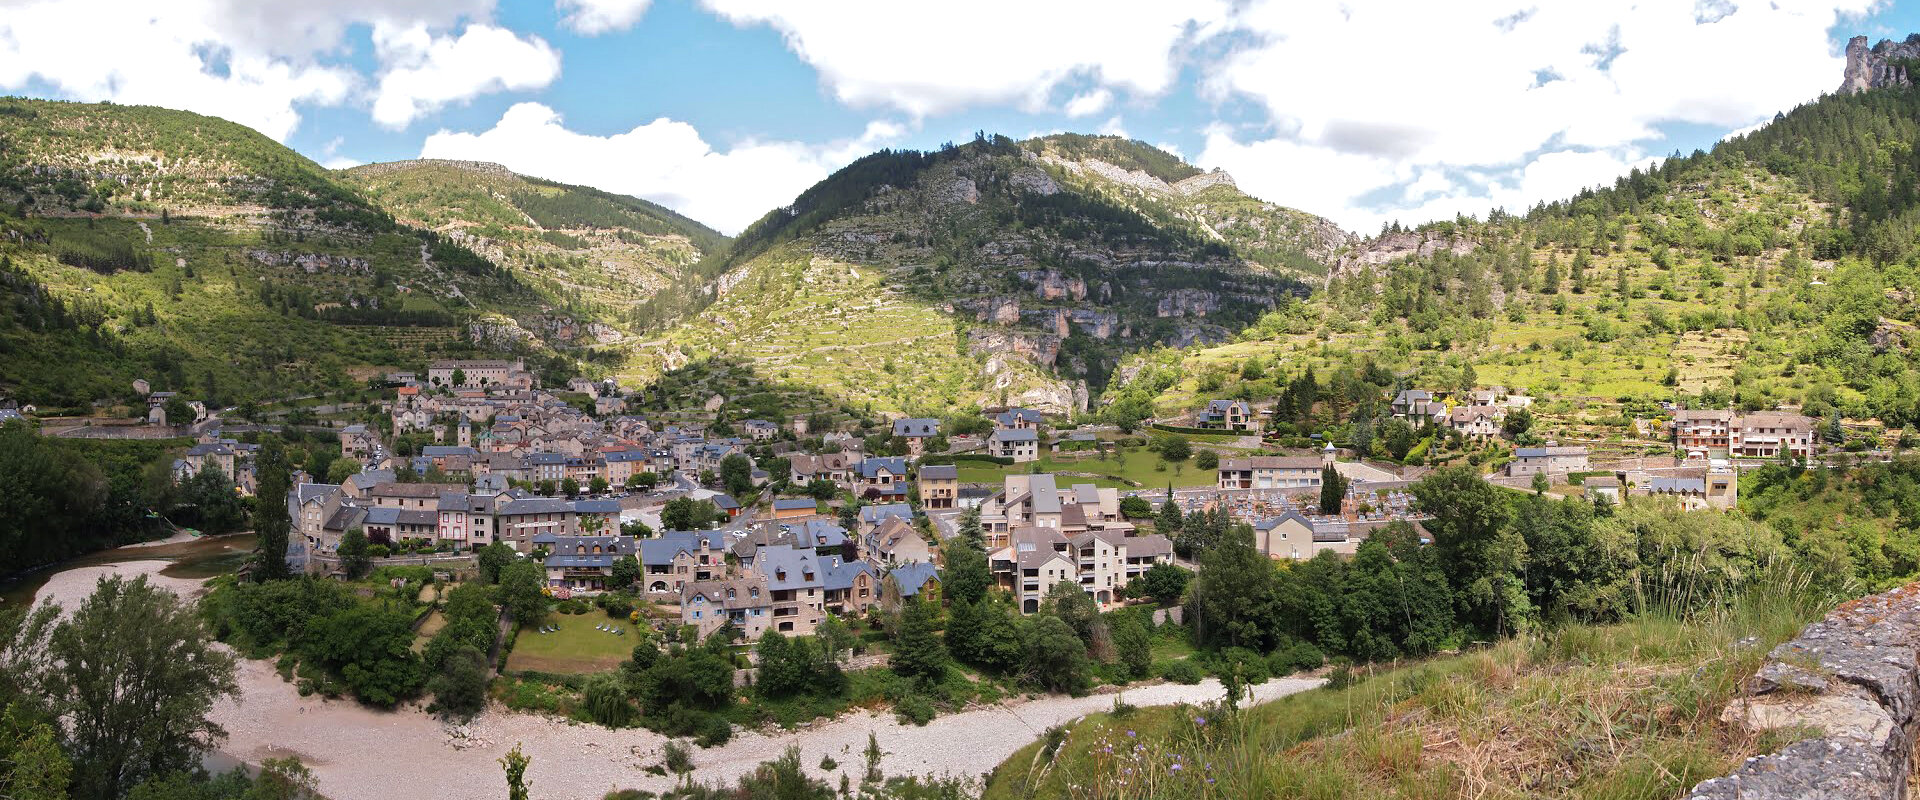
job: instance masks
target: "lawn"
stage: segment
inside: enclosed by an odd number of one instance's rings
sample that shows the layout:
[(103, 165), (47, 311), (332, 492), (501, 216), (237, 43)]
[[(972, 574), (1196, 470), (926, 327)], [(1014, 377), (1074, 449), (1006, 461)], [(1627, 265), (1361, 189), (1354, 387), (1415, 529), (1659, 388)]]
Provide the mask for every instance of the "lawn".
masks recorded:
[(1051, 456), (1044, 456), (1037, 462), (1000, 466), (978, 462), (961, 462), (958, 466), (959, 481), (963, 482), (998, 484), (1005, 475), (1026, 473), (1037, 463), (1041, 472), (1064, 473), (1081, 473), (1110, 476), (1090, 479), (1073, 476), (1061, 482), (1066, 484), (1089, 482), (1104, 488), (1142, 488), (1163, 487), (1170, 482), (1177, 487), (1196, 487), (1212, 485), (1216, 482), (1216, 472), (1198, 469), (1190, 460), (1177, 468), (1169, 466), (1163, 472), (1155, 469), (1161, 463), (1158, 456), (1143, 449), (1134, 449), (1121, 454), (1117, 461), (1104, 458), (1089, 458), (1082, 460), (1058, 460)]
[[(640, 627), (624, 620), (613, 620), (597, 610), (581, 615), (551, 614), (546, 623), (547, 627), (559, 626), (558, 633), (540, 633), (536, 628), (522, 626), (507, 664), (508, 671), (529, 670), (554, 673), (589, 673), (612, 669), (631, 657), (632, 649), (646, 635)], [(616, 626), (627, 631), (625, 636), (600, 631), (596, 626)]]

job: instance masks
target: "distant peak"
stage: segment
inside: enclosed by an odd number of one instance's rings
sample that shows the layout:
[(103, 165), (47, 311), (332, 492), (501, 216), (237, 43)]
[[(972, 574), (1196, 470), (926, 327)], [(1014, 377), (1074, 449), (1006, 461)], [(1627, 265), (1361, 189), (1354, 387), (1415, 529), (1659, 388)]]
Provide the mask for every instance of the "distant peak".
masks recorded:
[(440, 159), (412, 159), (398, 161), (374, 163), (354, 167), (347, 171), (366, 176), (389, 174), (427, 167), (443, 167), (499, 177), (518, 177), (516, 173), (502, 165), (494, 162)]

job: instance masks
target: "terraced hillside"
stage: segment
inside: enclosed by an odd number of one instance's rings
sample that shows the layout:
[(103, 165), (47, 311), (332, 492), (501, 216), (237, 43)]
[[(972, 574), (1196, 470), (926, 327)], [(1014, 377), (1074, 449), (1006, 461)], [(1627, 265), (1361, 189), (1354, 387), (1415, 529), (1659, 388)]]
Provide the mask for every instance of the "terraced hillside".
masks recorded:
[(1350, 248), (1312, 302), (1287, 304), (1221, 345), (1143, 355), (1125, 374), (1150, 378), (1112, 396), (1145, 393), (1162, 413), (1192, 407), (1213, 396), (1272, 397), (1283, 381), (1311, 366), (1322, 375), (1379, 367), (1422, 386), (1504, 385), (1555, 399), (1537, 409), (1563, 423), (1555, 432), (1598, 438), (1630, 434), (1628, 416), (1667, 400), (1752, 409), (1798, 404), (1814, 415), (1879, 420), (1896, 429), (1920, 418), (1920, 374), (1912, 356), (1914, 322), (1920, 318), (1911, 259), (1919, 251), (1914, 147), (1920, 136), (1920, 94), (1902, 87), (1827, 98), (1788, 113), (1758, 131), (1623, 177), (1614, 187), (1538, 208), (1527, 216), (1436, 223), (1386, 234)]
[[(636, 376), (687, 360), (720, 357), (751, 362), (755, 369), (885, 411), (934, 410), (953, 403), (1014, 402), (1063, 411), (1079, 409), (1102, 388), (1121, 356), (1136, 349), (1224, 340), (1286, 296), (1307, 293), (1300, 274), (1320, 271), (1347, 241), (1330, 223), (1246, 198), (1220, 173), (1203, 174), (1161, 150), (1111, 137), (1054, 137), (1024, 142), (985, 137), (936, 152), (883, 151), (855, 162), (744, 231), (724, 256), (703, 267), (718, 276), (710, 287), (711, 305), (639, 352)], [(889, 378), (888, 361), (912, 376)]]
[[(417, 160), (366, 165), (346, 171), (346, 178), (375, 204), (405, 223), (434, 231), (513, 271), (520, 279), (558, 301), (568, 318), (622, 320), (635, 302), (643, 301), (681, 277), (703, 257), (724, 248), (727, 239), (704, 225), (643, 199), (519, 175), (493, 163)], [(551, 335), (610, 343), (620, 335), (614, 326), (604, 325), (581, 331), (579, 326), (553, 325)]]
[[(0, 99), (0, 261), (6, 292), (0, 304), (0, 394), (45, 407), (87, 412), (94, 403), (132, 400), (134, 378), (221, 404), (359, 383), (354, 377), (382, 367), (413, 366), (433, 355), (473, 351), (477, 341), (539, 355), (551, 350), (535, 332), (558, 311), (556, 299), (448, 238), (400, 223), (334, 174), (248, 128), (214, 118), (157, 108)], [(424, 337), (388, 336), (396, 328), (432, 331)], [(571, 359), (554, 359), (553, 368), (564, 375)]]

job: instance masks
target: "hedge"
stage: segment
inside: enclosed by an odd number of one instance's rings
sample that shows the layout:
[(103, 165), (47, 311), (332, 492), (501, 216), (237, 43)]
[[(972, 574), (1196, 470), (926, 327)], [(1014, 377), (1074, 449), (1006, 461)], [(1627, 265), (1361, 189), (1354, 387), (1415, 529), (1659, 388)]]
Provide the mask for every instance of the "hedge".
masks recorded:
[(1009, 466), (1015, 463), (1012, 458), (1002, 457), (971, 453), (945, 455), (930, 455), (923, 458), (919, 461), (919, 466), (948, 465), (964, 462), (990, 463), (1003, 466)]
[(1255, 431), (1244, 431), (1225, 429), (1220, 429), (1174, 426), (1158, 424), (1152, 424), (1147, 427), (1151, 430), (1173, 433), (1200, 435), (1260, 435)]

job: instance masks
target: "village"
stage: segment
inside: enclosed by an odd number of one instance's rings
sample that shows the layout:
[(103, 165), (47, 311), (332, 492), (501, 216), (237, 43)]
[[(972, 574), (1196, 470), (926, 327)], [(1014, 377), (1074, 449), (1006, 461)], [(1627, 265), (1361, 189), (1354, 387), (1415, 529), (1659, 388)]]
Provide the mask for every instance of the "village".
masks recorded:
[[(381, 563), (470, 565), (475, 551), (498, 542), (543, 565), (550, 594), (559, 599), (617, 590), (643, 597), (705, 635), (729, 623), (749, 640), (765, 631), (809, 635), (830, 615), (863, 615), (878, 604), (939, 592), (941, 542), (973, 514), (996, 581), (1023, 613), (1034, 613), (1060, 582), (1078, 583), (1103, 611), (1128, 602), (1128, 585), (1158, 563), (1194, 567), (1155, 526), (1156, 507), (1170, 503), (1183, 514), (1218, 510), (1253, 529), (1257, 549), (1274, 559), (1305, 560), (1327, 551), (1347, 557), (1376, 529), (1398, 522), (1421, 522), (1408, 488), (1425, 470), (1371, 459), (1345, 458), (1333, 441), (1293, 455), (1260, 438), (1271, 411), (1243, 401), (1219, 400), (1156, 427), (1159, 438), (1190, 436), (1215, 480), (1200, 484), (1178, 467), (1183, 487), (1117, 484), (1096, 459), (1128, 441), (1122, 432), (1088, 425), (1055, 430), (1046, 415), (1023, 407), (989, 410), (984, 433), (946, 435), (940, 418), (894, 418), (876, 440), (850, 429), (810, 430), (811, 418), (727, 420), (725, 409), (705, 409), (706, 422), (659, 423), (627, 412), (629, 399), (614, 383), (578, 379), (548, 391), (519, 359), (435, 361), (423, 373), (391, 373), (384, 425), (350, 424), (336, 430), (342, 455), (362, 467), (337, 485), (297, 471), (286, 501), (293, 528), (287, 560), (297, 572), (340, 575), (340, 547), (349, 531), (361, 530)], [(1673, 455), (1596, 460), (1585, 446), (1531, 441), (1508, 418), (1526, 415), (1535, 398), (1498, 389), (1454, 393), (1407, 389), (1391, 397), (1390, 414), (1426, 436), (1449, 437), (1474, 445), (1514, 444), (1506, 461), (1486, 477), (1496, 484), (1616, 503), (1643, 496), (1669, 497), (1687, 509), (1728, 509), (1738, 504), (1737, 464), (1815, 457), (1815, 420), (1792, 413), (1677, 409), (1669, 423)], [(182, 481), (211, 465), (251, 493), (251, 445), (206, 431), (173, 467)], [(1338, 476), (1337, 503), (1322, 496), (1331, 477)], [(431, 442), (395, 452), (391, 440)], [(1044, 453), (1057, 471), (1038, 472)]]

